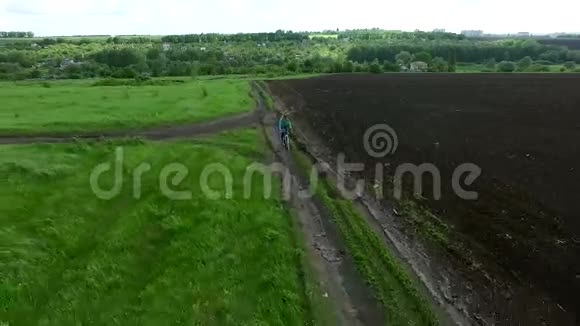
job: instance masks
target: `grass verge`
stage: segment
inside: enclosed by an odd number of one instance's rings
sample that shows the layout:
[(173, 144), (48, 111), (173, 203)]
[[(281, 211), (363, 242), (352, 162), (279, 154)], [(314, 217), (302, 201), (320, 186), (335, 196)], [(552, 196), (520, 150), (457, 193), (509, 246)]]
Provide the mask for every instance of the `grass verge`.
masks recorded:
[[(327, 179), (323, 179), (317, 184), (316, 194), (328, 208), (345, 242), (350, 255), (354, 258), (357, 268), (374, 290), (375, 296), (382, 304), (387, 314), (387, 325), (435, 325), (439, 324), (426, 299), (422, 297), (409, 277), (400, 265), (395, 256), (393, 256), (367, 223), (364, 217), (359, 214), (352, 202), (342, 199), (333, 185)], [(312, 160), (302, 152), (295, 150), (293, 154), (298, 165), (308, 174), (312, 167)]]
[[(2, 102), (0, 109), (0, 134), (62, 133), (130, 128), (135, 128), (173, 123), (200, 122), (252, 110), (256, 104), (250, 96), (250, 87), (247, 80), (201, 80), (162, 84), (160, 81), (154, 80), (158, 85), (92, 86), (96, 83), (79, 82), (75, 83), (56, 82), (34, 83), (0, 83), (0, 95)], [(106, 84), (107, 80), (99, 82)]]
[[(296, 240), (290, 217), (280, 199), (279, 186), (274, 186), (272, 199), (263, 199), (263, 183), (259, 177), (252, 180), (252, 196), (243, 198), (243, 175), (248, 164), (263, 158), (264, 142), (255, 129), (224, 134), (197, 142), (146, 143), (138, 140), (50, 145), (0, 146), (0, 169), (5, 181), (0, 192), (0, 324), (47, 325), (93, 324), (122, 325), (301, 325), (310, 324), (312, 317), (295, 248)], [(115, 163), (115, 150), (120, 145), (124, 150), (122, 191), (111, 200), (97, 199), (89, 185), (89, 175), (95, 166), (104, 162)], [(210, 200), (203, 193), (199, 183), (200, 172), (210, 163), (221, 163), (233, 174), (232, 200)], [(183, 181), (175, 183), (175, 173), (168, 176), (167, 186), (174, 191), (191, 191), (191, 197), (186, 200), (169, 200), (160, 189), (160, 172), (170, 163), (182, 163), (189, 172)], [(150, 164), (151, 170), (142, 175), (139, 199), (135, 196), (133, 170), (142, 163)], [(214, 173), (208, 180), (209, 187), (223, 195), (226, 188), (223, 177)], [(111, 170), (100, 179), (102, 189), (112, 186), (112, 174)]]

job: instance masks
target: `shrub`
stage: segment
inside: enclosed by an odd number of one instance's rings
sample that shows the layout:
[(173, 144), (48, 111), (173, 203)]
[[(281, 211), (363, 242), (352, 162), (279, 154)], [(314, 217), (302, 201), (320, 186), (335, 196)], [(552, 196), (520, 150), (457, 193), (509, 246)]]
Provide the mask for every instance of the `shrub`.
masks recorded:
[(501, 61), (497, 66), (497, 70), (500, 72), (514, 72), (516, 69), (516, 65), (514, 62), (508, 61)]
[(564, 63), (564, 67), (565, 69), (570, 71), (574, 71), (576, 67), (576, 63), (573, 61), (569, 61)]
[(396, 64), (390, 61), (386, 60), (383, 63), (383, 70), (386, 72), (398, 72), (400, 71), (400, 67)]
[(497, 65), (495, 58), (490, 58), (492, 59), (487, 60), (484, 64), (486, 68), (495, 70), (496, 68), (496, 63)]
[(440, 57), (435, 57), (431, 62), (429, 65), (429, 71), (432, 72), (447, 72), (448, 70), (448, 65), (447, 61)]
[(531, 57), (527, 56), (526, 56), (518, 62), (517, 66), (519, 71), (524, 71), (533, 64), (533, 61)]
[(369, 68), (369, 72), (377, 74), (382, 73), (382, 68), (379, 64), (376, 60), (370, 64), (368, 70)]
[(543, 65), (535, 63), (534, 63), (525, 70), (527, 72), (549, 72), (550, 70), (548, 66)]

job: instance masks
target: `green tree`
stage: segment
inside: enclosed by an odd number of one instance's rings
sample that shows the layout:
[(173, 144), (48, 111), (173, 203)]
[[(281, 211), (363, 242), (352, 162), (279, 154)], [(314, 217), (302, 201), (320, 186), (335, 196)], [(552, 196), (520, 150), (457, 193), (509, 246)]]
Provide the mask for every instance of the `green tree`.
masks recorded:
[(337, 60), (333, 63), (331, 68), (330, 69), (331, 72), (334, 73), (338, 73), (343, 72), (343, 63)]
[(29, 78), (36, 79), (42, 77), (42, 74), (40, 70), (36, 69), (35, 69), (31, 71), (29, 75)]
[(133, 65), (137, 65), (145, 61), (145, 55), (144, 53), (133, 48), (120, 48), (118, 49), (109, 49), (98, 52), (94, 56), (95, 61), (114, 67), (127, 67)]
[(541, 54), (539, 57), (542, 60), (547, 60), (553, 62), (560, 62), (564, 54), (565, 56), (565, 52), (560, 51), (556, 50), (550, 50)]
[(429, 52), (423, 51), (421, 52), (419, 52), (414, 55), (414, 61), (421, 61), (429, 64), (431, 62), (432, 58), (431, 54)]
[(514, 62), (508, 61), (501, 61), (497, 66), (497, 70), (500, 72), (513, 72), (516, 70), (517, 66)]
[(291, 72), (294, 73), (296, 73), (298, 70), (299, 69), (299, 65), (297, 61), (296, 60), (292, 60), (286, 65), (286, 69)]
[(457, 55), (455, 51), (449, 53), (448, 66), (448, 72), (454, 72), (456, 71), (457, 59)]
[(382, 68), (380, 64), (379, 65), (378, 60), (375, 59), (369, 66), (368, 68), (369, 72), (379, 74), (377, 73), (382, 73)]
[(494, 58), (490, 58), (492, 59), (488, 59), (484, 64), (485, 67), (487, 68), (495, 71), (496, 67), (496, 59)]
[(343, 65), (343, 72), (353, 72), (354, 68), (353, 62), (349, 60), (347, 60)]
[(511, 60), (511, 55), (509, 51), (505, 51), (503, 57), (503, 61), (507, 61)]
[(517, 67), (518, 71), (524, 71), (528, 68), (533, 64), (533, 61), (531, 57), (527, 56), (523, 58), (518, 62)]
[(388, 72), (399, 72), (400, 70), (400, 66), (388, 60), (385, 60), (383, 63), (383, 71)]
[(574, 71), (576, 68), (576, 63), (573, 61), (567, 61), (569, 62), (565, 62), (564, 65), (563, 65), (566, 70), (570, 71)]
[(412, 56), (410, 52), (406, 51), (402, 51), (396, 55), (395, 58), (397, 62), (398, 63), (403, 65), (408, 66), (412, 60)]
[(447, 61), (440, 57), (434, 57), (436, 58), (432, 59), (430, 64), (429, 65), (429, 71), (432, 72), (446, 72), (449, 70)]

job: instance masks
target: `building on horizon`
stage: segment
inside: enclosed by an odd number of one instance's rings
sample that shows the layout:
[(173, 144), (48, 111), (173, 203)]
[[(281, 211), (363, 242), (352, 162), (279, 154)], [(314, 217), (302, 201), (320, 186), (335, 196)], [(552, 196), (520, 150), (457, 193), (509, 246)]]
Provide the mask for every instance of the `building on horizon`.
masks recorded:
[(483, 31), (481, 30), (464, 30), (460, 32), (467, 37), (482, 37), (483, 35)]

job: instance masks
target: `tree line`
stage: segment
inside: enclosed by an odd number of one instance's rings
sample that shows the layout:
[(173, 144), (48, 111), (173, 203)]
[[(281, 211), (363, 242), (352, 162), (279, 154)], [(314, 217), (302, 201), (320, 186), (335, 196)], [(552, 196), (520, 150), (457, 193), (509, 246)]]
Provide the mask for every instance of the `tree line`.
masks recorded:
[[(88, 38), (50, 38), (4, 43), (0, 50), (0, 79), (53, 78), (89, 78), (98, 77), (131, 78), (139, 76), (187, 76), (233, 74), (248, 74), (285, 75), (303, 73), (387, 72), (412, 71), (454, 72), (459, 64), (470, 63), (480, 65), (484, 71), (545, 71), (547, 65), (558, 64), (565, 65), (567, 71), (576, 69), (574, 65), (580, 62), (580, 52), (560, 46), (539, 43), (531, 39), (473, 40), (449, 33), (399, 32), (372, 30), (340, 31), (337, 37), (313, 37), (305, 33), (280, 30), (274, 33), (232, 34), (193, 34), (161, 37), (127, 36)], [(369, 33), (380, 37), (368, 37)]]
[(32, 32), (26, 32), (14, 31), (6, 32), (0, 31), (0, 38), (32, 38), (34, 37), (34, 33)]
[(162, 42), (173, 43), (206, 43), (229, 42), (246, 42), (250, 41), (257, 42), (267, 42), (290, 41), (299, 41), (309, 39), (309, 33), (297, 33), (290, 31), (279, 30), (273, 33), (249, 33), (227, 34), (216, 34), (218, 33), (200, 34), (174, 35), (170, 35), (162, 37)]

